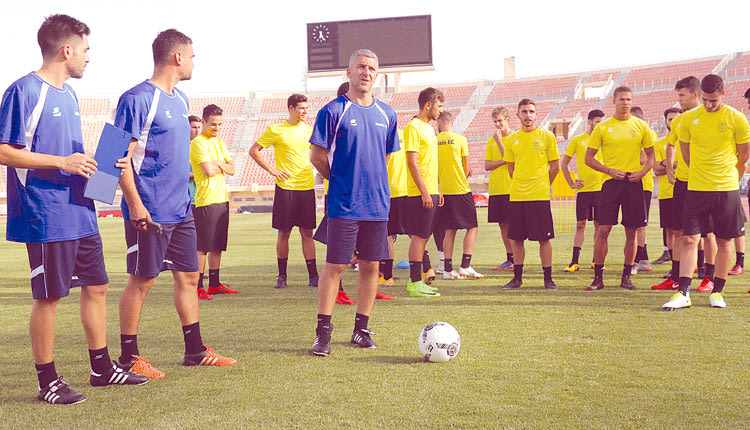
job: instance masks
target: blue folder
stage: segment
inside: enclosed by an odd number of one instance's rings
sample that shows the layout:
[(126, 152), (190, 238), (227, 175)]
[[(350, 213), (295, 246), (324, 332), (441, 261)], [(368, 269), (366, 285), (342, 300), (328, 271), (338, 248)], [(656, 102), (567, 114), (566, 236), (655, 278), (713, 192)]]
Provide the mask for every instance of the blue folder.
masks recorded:
[(131, 134), (111, 124), (106, 123), (103, 130), (96, 150), (95, 159), (98, 163), (97, 170), (88, 180), (84, 194), (85, 197), (105, 203), (113, 204), (121, 172), (119, 168), (115, 167), (117, 160), (126, 156), (132, 138)]

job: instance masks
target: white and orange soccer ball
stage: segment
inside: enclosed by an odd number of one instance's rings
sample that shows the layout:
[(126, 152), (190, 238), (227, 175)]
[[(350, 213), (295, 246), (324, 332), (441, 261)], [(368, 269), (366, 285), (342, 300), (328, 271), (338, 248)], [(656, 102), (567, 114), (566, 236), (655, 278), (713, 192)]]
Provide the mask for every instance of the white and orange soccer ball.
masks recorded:
[(433, 322), (424, 327), (419, 337), (418, 342), (419, 351), (424, 356), (427, 361), (434, 362), (447, 362), (453, 359), (458, 354), (460, 347), (460, 337), (457, 331), (451, 324), (444, 322)]

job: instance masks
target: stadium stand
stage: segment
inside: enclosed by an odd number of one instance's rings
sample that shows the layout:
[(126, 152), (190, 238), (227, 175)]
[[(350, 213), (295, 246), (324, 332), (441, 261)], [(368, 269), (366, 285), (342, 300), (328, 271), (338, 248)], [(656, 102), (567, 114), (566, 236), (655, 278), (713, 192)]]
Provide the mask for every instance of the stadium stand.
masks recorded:
[(656, 88), (673, 86), (679, 79), (690, 75), (694, 75), (700, 78), (711, 72), (717, 66), (722, 57), (714, 57), (710, 59), (682, 62), (674, 64), (662, 64), (632, 69), (626, 78), (624, 85), (628, 86), (637, 91), (652, 88)]
[(101, 115), (106, 116), (110, 115), (110, 100), (107, 98), (80, 98), (79, 101), (79, 107), (80, 113), (83, 117), (90, 116), (99, 116)]
[(497, 82), (487, 98), (486, 102), (518, 101), (523, 98), (537, 99), (552, 98), (552, 97), (563, 98), (575, 87), (576, 83), (580, 80), (581, 76), (576, 75), (563, 77), (522, 79), (509, 82)]
[(740, 77), (750, 76), (750, 53), (746, 53), (741, 56), (733, 66), (727, 70), (726, 76), (728, 80), (729, 79)]
[(224, 115), (235, 115), (244, 114), (243, 109), (245, 102), (245, 97), (235, 96), (230, 97), (224, 96), (219, 96), (217, 97), (199, 97), (195, 98), (191, 97), (189, 101), (190, 108), (188, 112), (192, 115), (201, 115), (204, 107), (209, 104), (215, 104), (222, 108), (224, 112)]
[[(265, 185), (274, 185), (274, 178), (259, 166), (251, 159), (248, 156), (243, 167), (241, 176), (239, 180), (239, 186), (251, 186), (252, 184)], [(275, 161), (275, 154), (273, 149), (259, 151), (261, 155), (269, 164), (274, 165)]]
[[(467, 86), (433, 86), (443, 92), (445, 96), (445, 106), (451, 106), (464, 105), (468, 103), (477, 86), (475, 85)], [(390, 99), (389, 104), (396, 109), (400, 107), (411, 106), (416, 110), (418, 97), (420, 90), (413, 91), (394, 93)], [(425, 88), (430, 85), (424, 85)]]
[(86, 152), (95, 153), (100, 137), (106, 121), (102, 119), (90, 119), (82, 118), (81, 122), (84, 147)]

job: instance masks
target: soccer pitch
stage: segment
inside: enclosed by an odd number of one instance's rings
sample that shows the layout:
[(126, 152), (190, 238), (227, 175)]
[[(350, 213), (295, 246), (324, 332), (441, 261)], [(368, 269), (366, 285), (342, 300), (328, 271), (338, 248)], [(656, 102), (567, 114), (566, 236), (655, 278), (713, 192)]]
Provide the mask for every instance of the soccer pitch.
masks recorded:
[[(223, 355), (237, 358), (237, 365), (224, 368), (182, 367), (183, 342), (179, 321), (172, 304), (171, 275), (162, 274), (147, 297), (139, 333), (140, 353), (168, 376), (137, 387), (118, 386), (95, 388), (88, 385), (89, 362), (78, 310), (78, 289), (58, 305), (55, 356), (58, 372), (88, 399), (74, 406), (53, 406), (36, 401), (36, 383), (28, 333), (28, 317), (31, 306), (28, 262), (24, 245), (1, 241), (0, 252), (4, 260), (4, 278), (0, 283), (0, 360), (5, 389), (0, 394), (0, 428), (326, 428), (741, 428), (750, 422), (748, 402), (750, 343), (747, 333), (750, 315), (747, 275), (730, 277), (726, 290), (727, 309), (709, 308), (707, 293), (692, 293), (693, 308), (670, 313), (660, 309), (672, 293), (648, 289), (661, 280), (669, 265), (654, 266), (655, 272), (635, 276), (636, 292), (617, 288), (622, 267), (622, 226), (613, 228), (603, 291), (585, 292), (594, 274), (590, 267), (593, 231), (591, 224), (581, 257), (582, 269), (573, 275), (561, 271), (570, 260), (573, 232), (557, 234), (553, 242), (553, 276), (559, 291), (544, 291), (537, 243), (528, 243), (523, 289), (500, 291), (513, 273), (490, 270), (505, 258), (498, 227), (486, 224), (486, 209), (479, 209), (480, 233), (471, 266), (487, 276), (484, 280), (435, 281), (442, 298), (409, 298), (405, 286), (408, 270), (395, 270), (397, 286), (382, 288), (397, 299), (377, 302), (370, 321), (379, 348), (366, 351), (349, 346), (355, 307), (335, 305), (332, 353), (325, 359), (309, 354), (315, 336), (316, 290), (307, 286), (307, 275), (296, 231), (292, 236), (287, 290), (272, 289), (276, 276), (275, 233), (270, 227), (270, 214), (231, 215), (229, 249), (222, 262), (222, 280), (241, 293), (201, 302), (201, 329), (205, 342)], [(117, 303), (126, 279), (122, 219), (99, 219), (111, 285), (108, 297), (108, 343), (113, 359), (120, 354)], [(456, 327), (463, 341), (457, 359), (443, 364), (424, 363), (418, 352), (416, 339), (422, 328), (431, 321), (447, 321)], [(658, 208), (653, 209), (648, 234), (652, 261), (661, 254), (661, 231), (658, 227)], [(344, 289), (355, 300), (356, 272), (346, 271)], [(408, 239), (398, 239), (396, 261), (406, 259)], [(459, 233), (453, 264), (459, 265), (463, 233)], [(324, 248), (318, 247), (318, 267), (323, 268)], [(431, 258), (437, 264), (437, 252), (430, 240)]]

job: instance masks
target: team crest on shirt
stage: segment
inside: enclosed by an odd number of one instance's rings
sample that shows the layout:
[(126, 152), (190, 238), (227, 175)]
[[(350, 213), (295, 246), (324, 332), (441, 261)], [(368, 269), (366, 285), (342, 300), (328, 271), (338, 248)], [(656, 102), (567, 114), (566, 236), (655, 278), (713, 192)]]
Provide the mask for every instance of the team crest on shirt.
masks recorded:
[(542, 146), (541, 142), (537, 140), (534, 140), (532, 144), (533, 149), (535, 150), (539, 150)]
[(726, 122), (722, 121), (720, 121), (717, 126), (717, 128), (718, 132), (722, 134), (729, 130), (729, 126)]
[(637, 133), (636, 130), (630, 130), (630, 132), (631, 138), (635, 138), (637, 137)]

